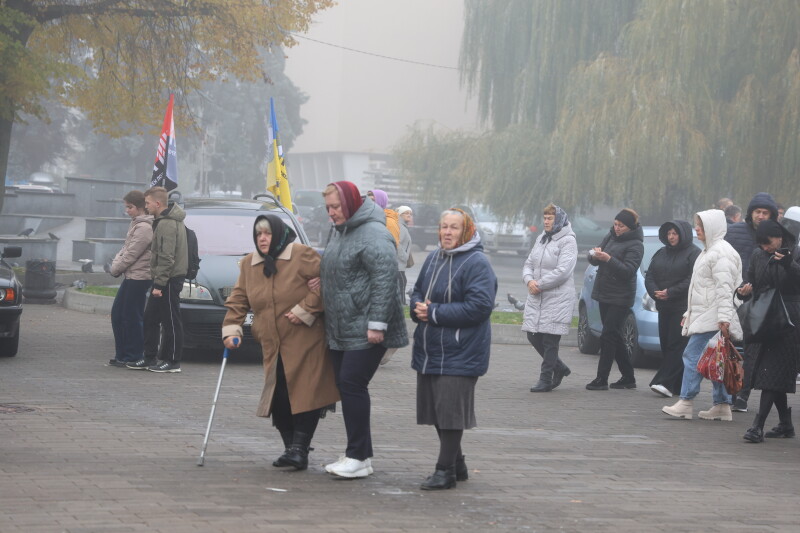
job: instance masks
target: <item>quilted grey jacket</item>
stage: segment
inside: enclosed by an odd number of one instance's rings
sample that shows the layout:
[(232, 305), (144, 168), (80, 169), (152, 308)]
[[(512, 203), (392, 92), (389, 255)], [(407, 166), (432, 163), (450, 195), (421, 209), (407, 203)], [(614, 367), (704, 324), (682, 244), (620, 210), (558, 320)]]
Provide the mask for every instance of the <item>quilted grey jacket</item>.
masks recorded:
[(336, 350), (361, 350), (371, 347), (367, 339), (367, 329), (385, 331), (382, 345), (388, 348), (399, 348), (408, 344), (408, 338), (398, 284), (397, 253), (394, 239), (385, 226), (385, 213), (371, 200), (366, 197), (361, 207), (344, 223), (335, 227), (336, 231), (330, 240), (322, 256), (321, 269), (322, 290), (324, 299), (326, 334), (330, 348)]
[(542, 291), (539, 295), (528, 294), (525, 307), (522, 330), (533, 333), (544, 333), (558, 335), (568, 335), (576, 296), (574, 285), (573, 274), (577, 261), (577, 247), (575, 235), (570, 225), (566, 225), (546, 243), (541, 243), (541, 235), (537, 237), (536, 242), (523, 267), (523, 279), (526, 289), (529, 281), (535, 280)]

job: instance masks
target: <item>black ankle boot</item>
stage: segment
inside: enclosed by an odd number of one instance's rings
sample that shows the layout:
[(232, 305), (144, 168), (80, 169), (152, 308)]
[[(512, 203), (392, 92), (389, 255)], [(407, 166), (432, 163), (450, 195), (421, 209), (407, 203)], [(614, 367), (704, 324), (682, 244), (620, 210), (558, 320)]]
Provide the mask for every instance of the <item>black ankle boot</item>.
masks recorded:
[(287, 466), (291, 466), (298, 470), (305, 470), (308, 466), (308, 456), (310, 449), (310, 443), (313, 436), (302, 432), (295, 431), (293, 435), (293, 442), (285, 455), (285, 459)]
[(465, 462), (465, 455), (459, 455), (456, 460), (455, 469), (456, 481), (467, 481), (469, 478), (469, 473), (468, 468)]
[(423, 482), (420, 487), (423, 490), (443, 490), (456, 487), (455, 465), (446, 468), (437, 463), (436, 467), (436, 471)]
[(273, 461), (272, 466), (277, 467), (281, 467), (292, 466), (287, 461), (287, 456), (289, 455), (294, 433), (292, 430), (284, 429), (279, 429), (285, 448), (283, 453), (280, 457)]
[(542, 373), (538, 381), (534, 386), (530, 388), (530, 392), (548, 392), (553, 389), (552, 378), (552, 374), (549, 375)]
[(763, 427), (766, 417), (758, 413), (755, 418), (752, 427), (749, 428), (743, 436), (743, 439), (749, 442), (754, 443), (760, 443), (764, 441), (764, 436)]
[(779, 417), (780, 421), (778, 425), (774, 427), (769, 431), (765, 433), (764, 437), (769, 438), (791, 438), (795, 436), (795, 433), (791, 418), (791, 408), (787, 408), (786, 413), (779, 413)]
[(564, 367), (560, 369), (556, 369), (553, 374), (553, 378), (552, 389), (557, 388), (561, 383), (564, 377), (571, 375), (571, 371), (568, 367), (564, 366)]

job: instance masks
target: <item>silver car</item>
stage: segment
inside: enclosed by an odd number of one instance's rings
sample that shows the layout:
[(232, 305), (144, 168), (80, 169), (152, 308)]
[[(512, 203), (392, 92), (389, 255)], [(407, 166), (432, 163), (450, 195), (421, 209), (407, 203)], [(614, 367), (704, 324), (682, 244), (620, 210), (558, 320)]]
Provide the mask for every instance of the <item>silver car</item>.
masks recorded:
[[(186, 281), (179, 298), (184, 331), (184, 357), (191, 356), (191, 350), (222, 350), (221, 329), (226, 310), (224, 303), (236, 283), (239, 273), (239, 264), (244, 256), (255, 250), (253, 238), (253, 224), (258, 215), (271, 213), (279, 216), (297, 233), (297, 242), (308, 244), (308, 239), (302, 227), (293, 214), (268, 194), (255, 200), (187, 198), (183, 204), (186, 215), (185, 225), (196, 232), (201, 263), (196, 282)], [(251, 353), (260, 353), (260, 346), (253, 339), (250, 329), (253, 315), (248, 315), (249, 321), (245, 322), (242, 348)]]

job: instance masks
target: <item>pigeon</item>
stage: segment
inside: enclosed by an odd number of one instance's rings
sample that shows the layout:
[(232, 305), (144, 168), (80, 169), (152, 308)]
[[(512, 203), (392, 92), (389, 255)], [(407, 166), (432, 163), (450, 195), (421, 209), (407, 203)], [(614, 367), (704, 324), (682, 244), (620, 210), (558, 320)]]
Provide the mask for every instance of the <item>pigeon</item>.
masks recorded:
[(85, 288), (86, 284), (87, 284), (85, 280), (76, 280), (72, 282), (72, 286), (73, 286), (80, 290), (84, 288)]
[(57, 241), (61, 239), (56, 235), (51, 232), (48, 232), (48, 236), (53, 240), (55, 240)]
[(523, 310), (525, 307), (525, 303), (518, 300), (510, 293), (508, 293), (507, 296), (509, 303), (510, 303), (518, 310)]
[(33, 233), (34, 232), (34, 228), (27, 228), (16, 235), (22, 237), (27, 237)]

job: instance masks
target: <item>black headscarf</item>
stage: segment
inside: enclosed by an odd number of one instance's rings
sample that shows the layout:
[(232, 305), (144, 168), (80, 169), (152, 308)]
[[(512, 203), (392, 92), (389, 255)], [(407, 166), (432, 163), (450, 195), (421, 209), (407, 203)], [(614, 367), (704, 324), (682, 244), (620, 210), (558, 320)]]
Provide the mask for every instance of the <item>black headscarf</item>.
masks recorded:
[[(266, 277), (270, 277), (277, 272), (275, 261), (287, 246), (296, 239), (296, 233), (288, 226), (283, 221), (278, 215), (271, 214), (259, 215), (254, 222), (253, 231), (253, 239), (256, 246), (256, 251), (264, 260), (263, 272)], [(258, 223), (261, 219), (266, 219), (270, 225), (272, 234), (272, 238), (268, 252), (265, 254), (259, 249), (257, 241), (258, 234), (255, 228)]]

